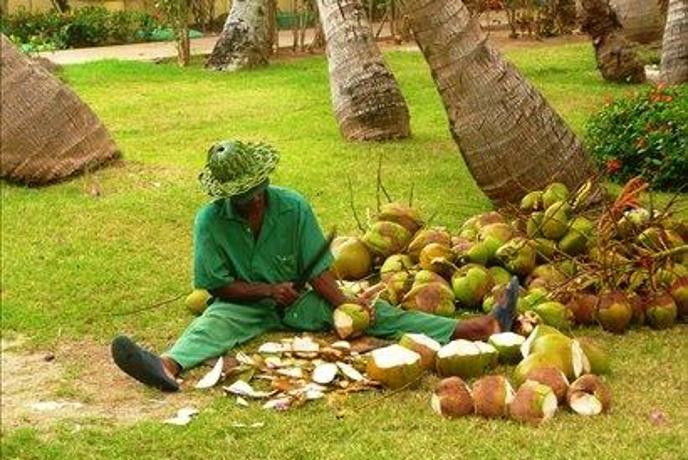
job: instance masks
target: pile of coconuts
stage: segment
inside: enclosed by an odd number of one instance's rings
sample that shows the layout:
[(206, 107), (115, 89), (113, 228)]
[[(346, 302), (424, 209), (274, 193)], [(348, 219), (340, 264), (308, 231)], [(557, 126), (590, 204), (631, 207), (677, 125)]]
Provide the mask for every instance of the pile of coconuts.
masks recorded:
[[(406, 334), (398, 344), (374, 351), (368, 358), (367, 376), (391, 388), (413, 387), (427, 370), (437, 373), (442, 379), (433, 392), (431, 405), (436, 412), (450, 418), (473, 414), (485, 417), (508, 417), (533, 424), (548, 420), (563, 405), (582, 415), (595, 415), (609, 411), (612, 393), (599, 375), (609, 372), (609, 359), (604, 346), (586, 337), (570, 337), (573, 327), (598, 325), (611, 333), (622, 333), (632, 327), (668, 328), (688, 317), (688, 222), (673, 215), (671, 205), (659, 210), (643, 204), (643, 188), (631, 183), (616, 198), (591, 207), (589, 197), (591, 186), (588, 182), (572, 193), (562, 183), (553, 183), (541, 191), (530, 192), (517, 206), (472, 216), (454, 231), (425, 225), (418, 210), (400, 203), (383, 204), (362, 236), (339, 237), (333, 242), (334, 272), (351, 294), (374, 294), (400, 308), (459, 318), (488, 313), (501, 301), (510, 278), (516, 274), (522, 286), (517, 305), (518, 315), (514, 331), (495, 335), (485, 342), (456, 340), (444, 346), (420, 334)], [(341, 338), (359, 336), (370, 324), (364, 309), (351, 304), (340, 307), (335, 315), (335, 327)], [(498, 364), (515, 365), (509, 377), (491, 374)]]
[[(511, 276), (518, 275), (522, 287), (518, 302), (518, 332), (526, 336), (540, 323), (566, 331), (577, 325), (599, 325), (609, 332), (622, 333), (631, 327), (645, 325), (658, 329), (670, 328), (675, 322), (688, 320), (688, 222), (673, 215), (669, 205), (664, 209), (653, 209), (640, 203), (642, 195), (622, 192), (615, 202), (589, 207), (590, 182), (572, 194), (562, 183), (553, 183), (543, 190), (528, 193), (518, 206), (480, 214), (467, 219), (454, 233), (445, 228), (425, 225), (418, 210), (400, 203), (383, 204), (363, 235), (338, 237), (332, 244), (335, 275), (354, 291), (368, 290), (378, 293), (381, 298), (405, 310), (415, 310), (445, 316), (467, 316), (489, 312), (500, 301)], [(368, 323), (357, 314), (357, 322), (363, 327)]]

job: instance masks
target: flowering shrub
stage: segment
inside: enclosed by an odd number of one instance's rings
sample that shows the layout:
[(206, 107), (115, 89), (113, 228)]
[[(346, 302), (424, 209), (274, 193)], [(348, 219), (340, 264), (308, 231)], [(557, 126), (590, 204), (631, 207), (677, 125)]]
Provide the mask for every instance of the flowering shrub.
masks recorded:
[(659, 190), (688, 192), (688, 87), (684, 85), (676, 87), (665, 87), (661, 85), (631, 96), (607, 102), (604, 108), (590, 119), (586, 126), (589, 151), (601, 168), (615, 181), (624, 182), (635, 176), (643, 176), (654, 188)]

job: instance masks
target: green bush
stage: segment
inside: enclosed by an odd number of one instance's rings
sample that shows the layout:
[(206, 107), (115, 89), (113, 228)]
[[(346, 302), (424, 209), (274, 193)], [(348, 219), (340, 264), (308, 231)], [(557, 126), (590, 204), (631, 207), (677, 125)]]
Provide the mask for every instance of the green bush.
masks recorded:
[(48, 49), (61, 49), (127, 43), (150, 40), (154, 31), (161, 27), (161, 23), (149, 14), (135, 11), (126, 11), (110, 12), (103, 7), (91, 6), (72, 10), (66, 13), (54, 11), (35, 13), (20, 9), (14, 14), (1, 17), (0, 30), (26, 51), (40, 51)]
[(683, 85), (676, 87), (668, 87), (658, 86), (631, 96), (608, 102), (602, 110), (591, 118), (587, 124), (587, 139), (589, 150), (597, 162), (609, 175), (615, 181), (624, 182), (631, 178), (639, 175), (644, 177), (654, 189), (670, 191), (687, 191), (688, 183), (688, 86)]

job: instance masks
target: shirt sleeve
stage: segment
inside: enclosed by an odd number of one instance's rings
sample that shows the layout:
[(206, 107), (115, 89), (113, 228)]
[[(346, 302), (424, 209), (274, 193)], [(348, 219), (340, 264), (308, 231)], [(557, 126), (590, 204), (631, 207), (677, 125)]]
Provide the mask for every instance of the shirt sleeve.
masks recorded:
[(214, 290), (227, 285), (235, 281), (235, 274), (231, 271), (227, 261), (223, 260), (223, 256), (221, 247), (214, 238), (212, 227), (206, 212), (207, 208), (199, 212), (195, 220), (194, 227), (194, 287), (198, 289)]
[[(309, 204), (304, 202), (301, 208), (299, 231), (299, 244), (300, 248), (298, 261), (299, 271), (300, 275), (305, 270), (307, 265), (316, 257), (317, 253), (326, 242), (326, 239)], [(314, 278), (320, 275), (329, 269), (333, 263), (334, 259), (329, 249), (326, 253), (309, 274), (309, 278)]]

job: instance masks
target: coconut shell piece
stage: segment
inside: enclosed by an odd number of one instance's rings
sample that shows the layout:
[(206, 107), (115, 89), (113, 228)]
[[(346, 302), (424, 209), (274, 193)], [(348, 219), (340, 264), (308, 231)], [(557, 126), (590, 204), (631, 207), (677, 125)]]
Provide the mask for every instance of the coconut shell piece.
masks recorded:
[(500, 418), (508, 415), (508, 407), (514, 398), (515, 392), (506, 378), (500, 375), (492, 375), (481, 378), (474, 383), (472, 391), (476, 414), (488, 418)]
[(553, 417), (558, 407), (556, 396), (550, 387), (531, 380), (524, 383), (519, 389), (509, 407), (509, 413), (511, 418), (520, 422), (537, 425), (546, 421)]
[(441, 380), (435, 388), (431, 400), (431, 408), (438, 414), (448, 418), (456, 418), (468, 415), (474, 413), (474, 402), (468, 387), (464, 381), (458, 377), (450, 377)]
[(609, 387), (597, 376), (592, 374), (585, 374), (572, 383), (567, 394), (567, 399), (569, 407), (575, 412), (581, 415), (592, 416), (607, 412), (611, 409), (612, 397)]

